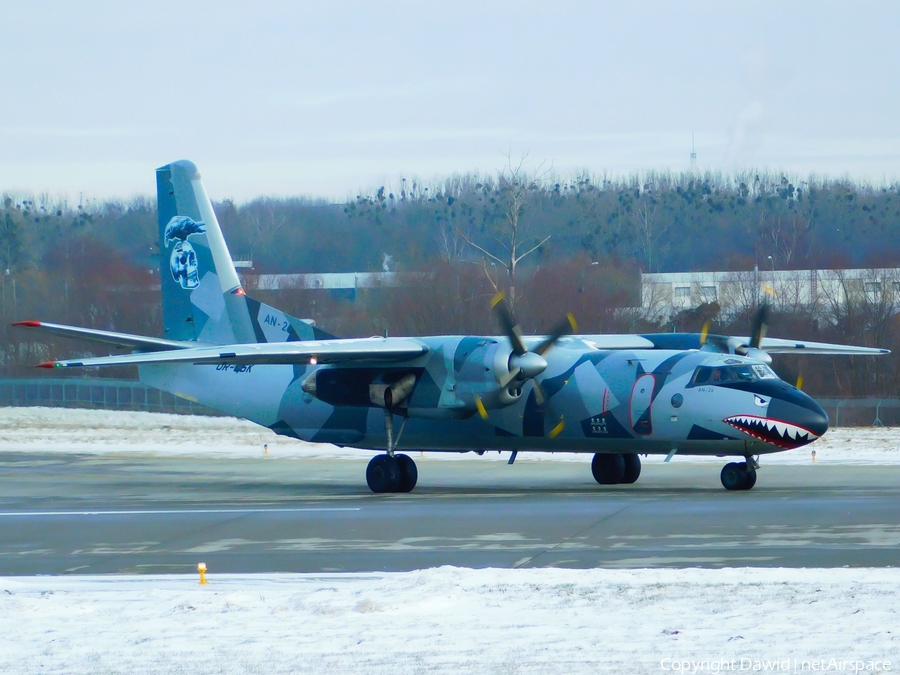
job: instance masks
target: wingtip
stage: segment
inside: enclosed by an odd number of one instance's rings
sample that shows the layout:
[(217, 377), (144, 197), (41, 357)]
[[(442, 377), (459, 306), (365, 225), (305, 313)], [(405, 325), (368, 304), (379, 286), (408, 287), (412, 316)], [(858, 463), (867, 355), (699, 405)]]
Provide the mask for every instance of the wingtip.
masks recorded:
[(56, 368), (62, 365), (57, 362), (53, 361), (44, 362), (39, 364), (34, 367), (38, 368)]
[(11, 324), (12, 326), (31, 327), (41, 327), (41, 321), (27, 320), (24, 321), (18, 321)]

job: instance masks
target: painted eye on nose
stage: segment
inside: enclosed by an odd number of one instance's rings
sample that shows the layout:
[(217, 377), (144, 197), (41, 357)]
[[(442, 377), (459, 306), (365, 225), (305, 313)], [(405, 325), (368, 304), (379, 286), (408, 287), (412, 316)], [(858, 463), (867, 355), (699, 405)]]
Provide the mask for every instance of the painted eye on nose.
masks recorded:
[(757, 406), (763, 407), (767, 406), (769, 401), (758, 395), (754, 395), (754, 401)]

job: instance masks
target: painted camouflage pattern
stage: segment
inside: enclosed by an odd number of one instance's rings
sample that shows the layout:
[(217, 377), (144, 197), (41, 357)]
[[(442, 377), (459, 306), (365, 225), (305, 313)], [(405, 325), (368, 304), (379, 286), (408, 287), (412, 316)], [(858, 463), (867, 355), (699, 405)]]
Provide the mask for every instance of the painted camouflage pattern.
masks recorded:
[[(392, 411), (402, 430), (400, 449), (453, 451), (530, 450), (563, 452), (678, 453), (748, 456), (798, 447), (823, 434), (828, 419), (812, 399), (780, 380), (703, 386), (691, 385), (696, 367), (761, 363), (747, 357), (721, 353), (701, 345), (697, 335), (645, 335), (652, 349), (604, 350), (596, 347), (602, 336), (565, 336), (545, 356), (549, 365), (538, 378), (548, 398), (539, 406), (531, 381), (513, 382), (506, 390), (499, 389), (512, 348), (506, 337), (442, 336), (419, 339), (429, 349), (423, 356), (402, 361), (345, 365), (144, 365), (139, 370), (143, 383), (263, 425), (280, 434), (309, 441), (375, 449), (386, 448), (385, 410), (370, 401), (370, 388), (392, 384), (411, 373), (416, 379), (412, 393)], [(223, 239), (217, 222), (207, 222), (206, 231), (190, 234), (189, 241), (196, 254), (198, 282), (188, 289), (168, 272), (164, 258), (161, 273), (165, 338), (215, 344), (255, 343), (323, 339), (332, 337), (307, 322), (245, 296), (242, 290), (222, 288), (211, 250), (211, 238)], [(165, 227), (177, 216), (201, 220), (197, 191), (190, 180), (200, 180), (195, 166), (189, 162), (176, 162), (157, 170), (161, 251), (167, 257)], [(313, 374), (318, 385), (314, 396), (303, 388)], [(541, 337), (525, 338), (526, 345), (538, 345)], [(479, 400), (487, 411), (487, 420), (478, 413)]]

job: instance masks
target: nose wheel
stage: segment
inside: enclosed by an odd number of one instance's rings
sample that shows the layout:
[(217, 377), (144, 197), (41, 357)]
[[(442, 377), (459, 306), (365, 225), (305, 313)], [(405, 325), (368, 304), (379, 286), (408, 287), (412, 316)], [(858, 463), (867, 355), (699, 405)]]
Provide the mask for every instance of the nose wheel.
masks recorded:
[(757, 475), (756, 470), (758, 466), (752, 458), (748, 458), (748, 461), (742, 462), (732, 462), (725, 465), (722, 470), (720, 476), (722, 484), (727, 490), (750, 490), (756, 483)]

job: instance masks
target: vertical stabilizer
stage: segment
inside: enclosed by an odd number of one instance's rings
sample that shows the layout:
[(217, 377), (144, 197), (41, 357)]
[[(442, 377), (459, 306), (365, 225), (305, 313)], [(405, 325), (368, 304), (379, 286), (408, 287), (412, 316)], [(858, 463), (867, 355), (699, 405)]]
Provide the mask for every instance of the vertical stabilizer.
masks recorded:
[(157, 169), (157, 183), (161, 262), (161, 280), (163, 319), (166, 339), (195, 340), (217, 343), (248, 343), (257, 341), (242, 288), (224, 238), (196, 166), (191, 162), (182, 160)]
[(191, 161), (181, 160), (157, 169), (158, 210), (161, 258), (161, 282), (164, 337), (174, 340), (193, 340), (220, 344), (273, 342), (332, 338), (330, 334), (320, 331), (310, 322), (295, 318), (245, 295), (215, 214), (196, 167)]

